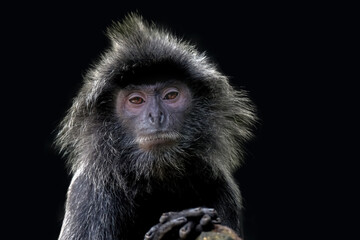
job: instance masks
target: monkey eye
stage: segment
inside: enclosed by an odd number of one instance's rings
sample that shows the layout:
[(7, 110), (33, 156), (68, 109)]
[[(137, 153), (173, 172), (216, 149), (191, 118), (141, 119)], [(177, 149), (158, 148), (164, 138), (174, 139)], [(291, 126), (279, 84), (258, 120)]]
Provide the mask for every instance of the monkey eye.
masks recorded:
[(133, 97), (129, 99), (129, 102), (133, 104), (141, 104), (145, 102), (143, 98), (139, 97)]
[(179, 93), (175, 91), (172, 91), (168, 93), (164, 96), (164, 98), (162, 99), (167, 100), (171, 100), (176, 98), (177, 97)]

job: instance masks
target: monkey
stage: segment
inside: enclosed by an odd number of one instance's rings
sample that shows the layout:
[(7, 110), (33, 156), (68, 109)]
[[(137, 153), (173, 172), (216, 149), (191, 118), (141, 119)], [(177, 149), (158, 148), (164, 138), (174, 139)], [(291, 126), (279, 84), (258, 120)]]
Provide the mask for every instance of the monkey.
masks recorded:
[(106, 31), (111, 44), (84, 76), (83, 84), (61, 123), (55, 141), (58, 150), (65, 157), (72, 177), (67, 193), (64, 218), (59, 236), (60, 240), (77, 239), (138, 240), (193, 239), (203, 231), (210, 231), (217, 222), (234, 229), (241, 237), (243, 235), (241, 215), (242, 201), (239, 188), (233, 175), (245, 158), (245, 144), (252, 138), (257, 119), (255, 106), (245, 90), (237, 90), (231, 85), (229, 80), (207, 56), (199, 51), (193, 44), (174, 35), (168, 29), (147, 21), (137, 13), (130, 13), (122, 21), (114, 22)]

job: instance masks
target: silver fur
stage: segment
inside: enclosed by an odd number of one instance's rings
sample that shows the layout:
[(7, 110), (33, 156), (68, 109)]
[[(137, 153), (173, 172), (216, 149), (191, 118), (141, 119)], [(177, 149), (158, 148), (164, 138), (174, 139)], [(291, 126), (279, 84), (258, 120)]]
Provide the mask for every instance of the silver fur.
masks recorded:
[[(244, 158), (244, 143), (252, 137), (251, 129), (256, 121), (255, 108), (244, 91), (235, 90), (229, 83), (228, 78), (218, 71), (216, 66), (202, 53), (198, 52), (193, 45), (174, 36), (167, 31), (144, 21), (139, 15), (131, 14), (123, 22), (114, 24), (107, 32), (112, 44), (85, 76), (84, 83), (62, 123), (56, 141), (58, 148), (68, 159), (68, 163), (74, 176), (68, 192), (68, 199), (71, 197), (73, 184), (80, 176), (89, 181), (99, 192), (111, 179), (115, 191), (121, 190), (129, 201), (139, 192), (129, 187), (127, 176), (133, 173), (135, 177), (131, 181), (138, 181), (143, 178), (148, 182), (147, 191), (151, 192), (151, 179), (159, 179), (167, 183), (186, 176), (189, 159), (199, 159), (194, 168), (206, 168), (211, 179), (223, 178), (228, 184), (223, 188), (230, 190), (224, 196), (228, 202), (241, 209), (240, 193), (231, 174), (240, 166)], [(166, 150), (144, 152), (136, 147), (139, 142), (147, 141), (147, 138), (137, 138), (124, 127), (123, 123), (114, 111), (105, 111), (103, 106), (111, 106), (113, 97), (103, 98), (106, 94), (114, 94), (114, 79), (121, 81), (123, 75), (142, 65), (149, 65), (164, 61), (169, 61), (185, 70), (196, 88), (192, 107), (181, 133), (172, 133), (162, 137), (179, 139), (179, 144)], [(110, 227), (105, 229), (99, 229), (95, 219), (86, 219), (87, 223), (78, 223), (70, 209), (78, 209), (68, 200), (66, 212), (60, 239), (77, 239), (76, 236), (88, 236), (84, 232), (91, 230), (92, 235), (100, 238), (112, 239), (121, 228), (114, 230)], [(94, 211), (98, 211), (103, 218), (107, 220), (106, 207), (101, 204), (94, 206)], [(226, 214), (227, 206), (219, 205), (217, 212)], [(207, 96), (200, 95), (206, 88)], [(194, 146), (201, 146), (201, 149), (194, 149)]]

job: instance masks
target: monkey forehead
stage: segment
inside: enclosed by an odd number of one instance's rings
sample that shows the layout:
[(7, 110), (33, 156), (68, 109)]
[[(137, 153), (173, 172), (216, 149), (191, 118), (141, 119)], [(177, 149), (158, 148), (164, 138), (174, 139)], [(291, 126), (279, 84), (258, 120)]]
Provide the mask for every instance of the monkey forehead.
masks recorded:
[(112, 78), (112, 82), (113, 81), (122, 88), (128, 85), (150, 84), (154, 84), (158, 82), (167, 82), (173, 80), (186, 81), (192, 77), (190, 75), (182, 66), (170, 61), (162, 61), (158, 62), (154, 60), (152, 63), (143, 64), (140, 58), (135, 66), (130, 66), (126, 69), (120, 69), (116, 72)]
[(160, 91), (165, 88), (170, 87), (179, 87), (181, 88), (188, 87), (186, 84), (178, 80), (173, 79), (169, 80), (162, 80), (154, 81), (154, 82), (150, 79), (149, 81), (145, 80), (144, 79), (143, 83), (134, 84), (130, 84), (124, 87), (123, 90), (126, 91), (134, 91), (139, 90), (144, 91), (150, 93), (155, 93)]

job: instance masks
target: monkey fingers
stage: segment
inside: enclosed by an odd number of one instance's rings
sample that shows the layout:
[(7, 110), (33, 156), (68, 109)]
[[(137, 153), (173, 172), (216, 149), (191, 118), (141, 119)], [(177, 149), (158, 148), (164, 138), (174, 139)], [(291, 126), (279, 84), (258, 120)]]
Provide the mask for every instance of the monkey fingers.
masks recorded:
[(204, 231), (210, 231), (215, 228), (214, 227), (214, 223), (220, 223), (220, 219), (218, 218), (217, 217), (214, 221), (208, 214), (204, 214), (197, 225), (194, 221), (190, 221), (187, 223), (180, 229), (179, 234), (180, 239), (193, 239)]
[(201, 217), (205, 215), (207, 215), (213, 219), (215, 219), (219, 216), (218, 215), (215, 209), (211, 208), (205, 208), (199, 207), (197, 208), (187, 209), (180, 212), (178, 214), (183, 216), (186, 217), (192, 217), (197, 218)]
[(145, 235), (145, 236), (144, 240), (159, 240), (163, 238), (165, 234), (166, 234), (172, 230), (174, 228), (183, 224), (187, 221), (187, 219), (183, 217), (178, 218), (174, 219), (173, 219), (164, 223), (160, 223), (151, 228)]
[(214, 224), (221, 223), (221, 222), (220, 218), (212, 219), (209, 215), (205, 214), (200, 220), (198, 226), (197, 224), (196, 228), (195, 228), (197, 232), (210, 231), (213, 229), (214, 229)]
[(163, 223), (167, 221), (181, 217), (184, 217), (188, 219), (199, 219), (203, 217), (204, 215), (208, 215), (212, 221), (216, 221), (215, 222), (219, 220), (218, 215), (215, 209), (209, 208), (205, 208), (200, 207), (196, 208), (188, 209), (178, 212), (170, 212), (162, 214), (159, 221), (161, 223)]
[(168, 213), (163, 213), (159, 220), (160, 223), (163, 223), (167, 221), (172, 218), (173, 218), (173, 216), (177, 213), (175, 212), (166, 212)]
[(191, 221), (191, 222), (186, 223), (179, 231), (179, 235), (180, 239), (186, 239), (188, 237), (195, 227), (195, 223)]

